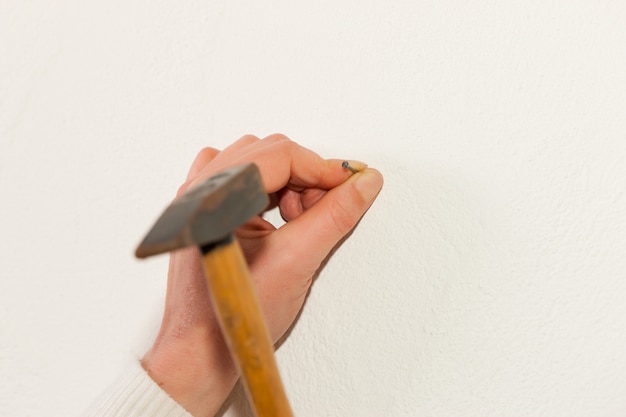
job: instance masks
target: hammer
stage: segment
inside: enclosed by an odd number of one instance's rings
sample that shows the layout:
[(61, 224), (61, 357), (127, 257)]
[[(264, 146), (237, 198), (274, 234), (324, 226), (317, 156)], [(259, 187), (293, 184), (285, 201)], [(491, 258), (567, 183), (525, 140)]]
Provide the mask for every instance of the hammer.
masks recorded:
[(234, 234), (235, 230), (268, 207), (269, 199), (264, 189), (258, 167), (252, 163), (225, 170), (207, 179), (174, 200), (162, 214), (136, 250), (136, 257), (142, 258), (190, 246), (197, 246), (201, 252), (205, 277), (219, 324), (234, 361), (242, 376), (246, 393), (257, 417), (289, 417), (293, 415), (282, 384), (275, 359), (272, 341), (240, 246)]

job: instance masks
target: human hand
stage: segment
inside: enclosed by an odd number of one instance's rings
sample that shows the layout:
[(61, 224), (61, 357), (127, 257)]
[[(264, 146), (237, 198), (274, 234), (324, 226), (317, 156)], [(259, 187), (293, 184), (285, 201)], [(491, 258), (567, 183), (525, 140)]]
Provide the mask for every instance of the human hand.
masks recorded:
[[(354, 175), (341, 167), (341, 160), (327, 160), (281, 135), (274, 135), (261, 140), (253, 136), (245, 136), (221, 152), (207, 147), (199, 153), (191, 167), (186, 181), (179, 189), (178, 195), (219, 171), (237, 165), (253, 162), (259, 166), (265, 189), (270, 196), (273, 207), (278, 207), (287, 224), (277, 229), (260, 216), (254, 218), (236, 232), (250, 269), (272, 338), (275, 343), (291, 326), (302, 306), (313, 279), (321, 264), (340, 240), (350, 232), (375, 199), (382, 186), (382, 175), (373, 169), (366, 169)], [(153, 346), (142, 360), (143, 366), (157, 383), (194, 416), (211, 416), (215, 414), (232, 388), (238, 377), (212, 309), (197, 248), (188, 248), (171, 253), (164, 316), (159, 334)], [(365, 164), (354, 162), (356, 168), (365, 168)]]

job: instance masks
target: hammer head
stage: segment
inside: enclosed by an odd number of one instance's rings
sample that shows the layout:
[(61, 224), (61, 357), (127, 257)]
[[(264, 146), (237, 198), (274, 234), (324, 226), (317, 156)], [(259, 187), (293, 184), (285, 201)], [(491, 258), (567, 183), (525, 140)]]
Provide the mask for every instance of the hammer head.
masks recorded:
[(211, 177), (174, 200), (161, 216), (136, 250), (135, 254), (139, 259), (189, 246), (201, 246), (225, 239), (239, 227), (266, 208), (270, 201), (264, 189), (259, 171), (256, 165), (248, 164), (223, 171)]

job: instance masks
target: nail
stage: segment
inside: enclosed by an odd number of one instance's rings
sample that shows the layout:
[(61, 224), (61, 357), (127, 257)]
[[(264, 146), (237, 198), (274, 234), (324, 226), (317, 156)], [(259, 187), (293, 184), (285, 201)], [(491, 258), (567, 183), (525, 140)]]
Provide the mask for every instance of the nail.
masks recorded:
[(350, 171), (354, 174), (359, 172), (367, 168), (367, 164), (364, 163), (359, 161), (351, 160), (346, 160), (342, 162), (342, 168)]
[(383, 178), (379, 171), (372, 169), (366, 169), (354, 177), (354, 185), (365, 201), (372, 201), (380, 191), (383, 185)]

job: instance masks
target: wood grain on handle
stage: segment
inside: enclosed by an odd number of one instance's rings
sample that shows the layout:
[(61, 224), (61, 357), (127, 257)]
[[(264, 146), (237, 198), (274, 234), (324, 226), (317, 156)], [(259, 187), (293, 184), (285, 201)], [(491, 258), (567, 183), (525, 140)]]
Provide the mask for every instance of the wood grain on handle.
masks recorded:
[(209, 290), (212, 298), (215, 311), (232, 356), (241, 373), (248, 397), (258, 417), (293, 417), (280, 377), (274, 355), (274, 349), (255, 289), (249, 275), (247, 264), (237, 240), (233, 236), (218, 244), (203, 248), (203, 264)]

